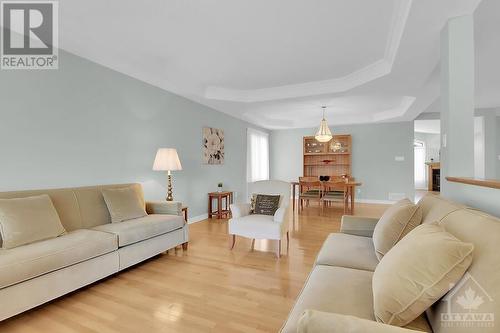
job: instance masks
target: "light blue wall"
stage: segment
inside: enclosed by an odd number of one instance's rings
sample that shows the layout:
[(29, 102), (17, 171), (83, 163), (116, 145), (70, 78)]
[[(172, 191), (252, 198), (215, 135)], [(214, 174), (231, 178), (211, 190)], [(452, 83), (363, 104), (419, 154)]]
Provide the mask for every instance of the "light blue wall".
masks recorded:
[[(403, 193), (410, 198), (414, 198), (414, 170), (413, 163), (414, 159), (413, 146), (414, 131), (413, 122), (403, 122), (399, 123), (392, 123), (357, 125), (337, 127), (331, 127), (333, 132), (339, 134), (351, 134), (353, 148), (352, 152), (353, 176), (364, 184), (360, 189), (359, 198), (370, 200), (389, 200), (389, 193)], [(314, 135), (316, 128), (306, 129), (276, 130), (271, 132), (271, 175), (272, 179), (295, 180), (303, 174), (302, 145), (302, 140), (304, 136)], [(404, 156), (405, 160), (401, 162), (394, 161), (396, 156)]]
[[(0, 167), (0, 191), (11, 190), (132, 182), (143, 182), (147, 199), (163, 199), (165, 194), (166, 177), (164, 173), (151, 171), (157, 147), (177, 147), (184, 170), (174, 173), (174, 198), (189, 205), (191, 217), (207, 213), (207, 192), (216, 190), (218, 182), (223, 182), (225, 187), (242, 194), (246, 186), (246, 129), (249, 124), (191, 101), (73, 55), (60, 51), (60, 70), (30, 71), (1, 71), (0, 76)], [(222, 128), (225, 134), (225, 164), (218, 166), (202, 165), (202, 126)]]

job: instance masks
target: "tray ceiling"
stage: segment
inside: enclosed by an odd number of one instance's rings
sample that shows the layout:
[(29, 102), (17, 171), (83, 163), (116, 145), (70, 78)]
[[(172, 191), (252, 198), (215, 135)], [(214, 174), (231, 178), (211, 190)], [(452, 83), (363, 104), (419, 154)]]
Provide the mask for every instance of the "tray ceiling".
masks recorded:
[(473, 12), (480, 0), (380, 0), (376, 1), (358, 0), (315, 1), (283, 0), (192, 0), (138, 1), (122, 0), (66, 0), (60, 3), (60, 44), (63, 49), (115, 70), (268, 129), (317, 126), (321, 105), (328, 105), (327, 118), (331, 124), (410, 120), (424, 110), (439, 97), (438, 71), (440, 31), (449, 18)]

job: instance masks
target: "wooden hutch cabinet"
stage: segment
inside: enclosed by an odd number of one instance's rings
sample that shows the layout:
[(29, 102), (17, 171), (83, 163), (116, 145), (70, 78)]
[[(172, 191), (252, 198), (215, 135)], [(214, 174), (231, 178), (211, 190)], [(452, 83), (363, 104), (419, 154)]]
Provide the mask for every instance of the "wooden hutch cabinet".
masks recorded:
[(352, 169), (351, 152), (352, 144), (351, 135), (334, 135), (331, 141), (324, 143), (319, 142), (312, 136), (307, 136), (303, 138), (303, 176), (341, 176), (345, 175), (350, 176), (352, 175)]

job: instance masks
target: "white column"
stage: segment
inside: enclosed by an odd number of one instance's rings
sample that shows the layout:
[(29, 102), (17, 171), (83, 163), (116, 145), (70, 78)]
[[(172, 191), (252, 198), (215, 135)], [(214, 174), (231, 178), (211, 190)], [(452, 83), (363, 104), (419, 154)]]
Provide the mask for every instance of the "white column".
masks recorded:
[(497, 123), (496, 109), (491, 109), (484, 114), (485, 128), (485, 179), (500, 179), (500, 175), (496, 175), (496, 165), (498, 160), (496, 143), (498, 132)]
[(473, 177), (474, 173), (474, 93), (475, 86), (474, 81), (475, 76), (474, 59), (474, 42), (473, 19), (470, 15), (450, 19), (441, 34), (441, 99), (442, 103), (441, 118), (441, 133), (442, 137), (441, 144), (441, 191), (444, 196), (449, 196), (449, 188), (445, 176)]

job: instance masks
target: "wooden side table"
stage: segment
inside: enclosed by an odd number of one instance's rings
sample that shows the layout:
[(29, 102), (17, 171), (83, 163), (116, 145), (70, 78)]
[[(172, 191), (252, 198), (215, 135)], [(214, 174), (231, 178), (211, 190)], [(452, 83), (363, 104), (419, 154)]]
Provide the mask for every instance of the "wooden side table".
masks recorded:
[[(230, 215), (230, 206), (233, 202), (233, 191), (224, 191), (222, 192), (212, 192), (208, 193), (208, 218), (212, 218), (215, 215), (217, 219), (221, 219), (224, 217), (228, 218)], [(217, 210), (213, 211), (213, 199), (217, 199)], [(225, 204), (223, 207), (223, 200)]]
[(185, 223), (188, 223), (188, 208), (187, 206), (183, 206), (182, 208), (182, 212), (184, 217)]
[[(188, 222), (188, 207), (186, 206), (182, 206), (182, 212), (186, 225)], [(188, 242), (182, 244), (182, 248), (185, 252), (188, 248)]]

